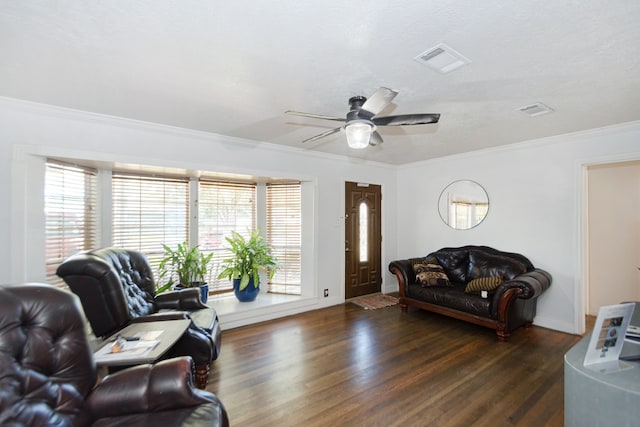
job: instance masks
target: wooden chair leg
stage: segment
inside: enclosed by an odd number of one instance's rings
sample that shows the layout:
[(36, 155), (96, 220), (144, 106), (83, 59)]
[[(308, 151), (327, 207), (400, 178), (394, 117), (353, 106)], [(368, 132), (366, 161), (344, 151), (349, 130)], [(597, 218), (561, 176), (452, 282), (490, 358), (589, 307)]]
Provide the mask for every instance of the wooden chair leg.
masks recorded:
[(195, 380), (197, 388), (201, 389), (205, 389), (208, 381), (210, 370), (210, 365), (196, 365), (196, 376)]

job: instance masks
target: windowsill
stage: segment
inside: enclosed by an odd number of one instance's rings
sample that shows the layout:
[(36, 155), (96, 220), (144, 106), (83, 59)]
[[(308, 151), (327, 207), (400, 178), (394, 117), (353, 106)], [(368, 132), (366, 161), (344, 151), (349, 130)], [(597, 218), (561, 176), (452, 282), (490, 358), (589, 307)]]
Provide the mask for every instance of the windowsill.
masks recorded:
[(211, 307), (214, 308), (219, 316), (246, 311), (252, 311), (256, 309), (273, 306), (296, 301), (300, 301), (302, 297), (298, 295), (272, 294), (271, 293), (261, 292), (255, 300), (251, 302), (241, 302), (232, 294), (219, 297), (209, 297), (207, 304)]
[(233, 294), (226, 296), (212, 298), (211, 296), (207, 302), (208, 306), (215, 309), (220, 321), (221, 327), (224, 330), (260, 322), (297, 313), (315, 308), (318, 304), (318, 297), (306, 297), (295, 295), (274, 294), (261, 292), (255, 300), (251, 302), (240, 302)]

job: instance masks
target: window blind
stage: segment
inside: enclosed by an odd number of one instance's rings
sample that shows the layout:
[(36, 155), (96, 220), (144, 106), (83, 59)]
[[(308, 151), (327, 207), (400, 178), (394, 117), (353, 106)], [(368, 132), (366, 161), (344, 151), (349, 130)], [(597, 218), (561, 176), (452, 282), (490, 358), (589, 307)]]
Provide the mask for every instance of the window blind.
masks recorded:
[(188, 241), (189, 213), (189, 184), (187, 179), (179, 179), (166, 177), (133, 175), (114, 172), (112, 178), (112, 244), (117, 247), (143, 252), (147, 257), (153, 270), (155, 281), (159, 278), (158, 266), (164, 254), (162, 243), (174, 248), (180, 243)]
[(227, 249), (228, 244), (225, 238), (231, 236), (231, 231), (235, 231), (247, 238), (252, 230), (256, 228), (256, 185), (252, 183), (237, 183), (206, 181), (200, 181), (198, 187), (198, 241), (201, 252), (207, 254), (213, 251), (208, 280), (210, 293), (226, 292), (232, 289), (232, 283), (226, 279), (217, 279), (223, 260), (232, 256), (231, 252)]
[(67, 258), (75, 253), (94, 248), (97, 240), (97, 224), (96, 193), (97, 183), (95, 170), (88, 168), (74, 166), (48, 160), (45, 169), (45, 186), (44, 197), (46, 246), (45, 250), (46, 266), (46, 281), (50, 284), (58, 286), (65, 286), (64, 281), (55, 274), (58, 266)]
[(267, 218), (267, 241), (280, 265), (273, 278), (268, 285), (268, 292), (300, 295), (301, 291), (301, 185), (298, 181), (294, 183), (281, 183), (267, 184), (266, 190)]

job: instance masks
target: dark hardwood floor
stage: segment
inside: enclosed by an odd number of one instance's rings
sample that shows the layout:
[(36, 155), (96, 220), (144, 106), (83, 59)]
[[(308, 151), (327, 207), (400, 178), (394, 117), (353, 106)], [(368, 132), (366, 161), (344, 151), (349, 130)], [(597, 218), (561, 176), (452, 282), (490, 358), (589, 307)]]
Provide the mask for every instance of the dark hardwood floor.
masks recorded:
[(537, 327), (517, 330), (506, 343), (499, 343), (494, 331), (442, 316), (410, 308), (408, 313), (402, 313), (398, 306), (369, 311), (347, 302), (346, 304), (223, 332), (221, 356), (213, 363), (208, 390), (215, 392), (226, 406), (232, 426), (563, 426), (563, 356), (581, 337)]

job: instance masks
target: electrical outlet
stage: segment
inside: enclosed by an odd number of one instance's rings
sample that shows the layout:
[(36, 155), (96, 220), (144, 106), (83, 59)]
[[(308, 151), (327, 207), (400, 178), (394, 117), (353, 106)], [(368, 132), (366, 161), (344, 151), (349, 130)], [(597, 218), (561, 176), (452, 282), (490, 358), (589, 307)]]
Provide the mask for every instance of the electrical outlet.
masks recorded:
[(329, 296), (329, 291), (328, 289), (324, 289), (324, 296), (325, 298)]

